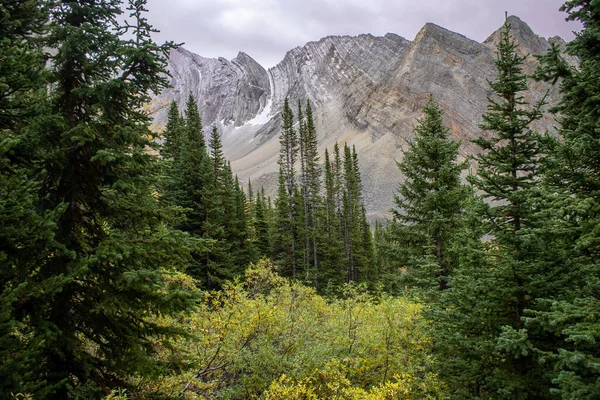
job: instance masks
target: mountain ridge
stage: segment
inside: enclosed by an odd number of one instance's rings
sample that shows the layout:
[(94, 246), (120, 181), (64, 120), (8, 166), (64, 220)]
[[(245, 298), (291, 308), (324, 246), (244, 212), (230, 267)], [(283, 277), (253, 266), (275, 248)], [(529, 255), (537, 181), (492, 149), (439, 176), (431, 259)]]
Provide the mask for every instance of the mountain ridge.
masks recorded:
[[(495, 41), (501, 28), (493, 32), (481, 43), (432, 23), (426, 23), (412, 42), (391, 32), (383, 36), (364, 34), (356, 36), (328, 36), (291, 49), (278, 64), (266, 70), (250, 56), (241, 51), (233, 60), (203, 58), (184, 49), (174, 50), (169, 57), (172, 89), (167, 89), (154, 102), (163, 108), (156, 113), (155, 121), (159, 123), (166, 118), (165, 105), (174, 100), (183, 108), (190, 91), (198, 102), (205, 126), (216, 124), (222, 133), (224, 151), (242, 182), (252, 179), (254, 187), (266, 186), (267, 192), (274, 194), (277, 174), (279, 119), (284, 99), (288, 98), (295, 111), (297, 102), (311, 100), (317, 129), (320, 154), (336, 141), (355, 145), (359, 154), (367, 212), (371, 219), (385, 217), (392, 206), (393, 193), (402, 178), (396, 166), (413, 134), (412, 128), (430, 94), (437, 100), (445, 111), (444, 121), (456, 139), (461, 141), (461, 158), (466, 158), (479, 150), (469, 141), (482, 133), (478, 126), (485, 111), (487, 97), (492, 95), (488, 82), (495, 77)], [(564, 46), (562, 39), (554, 37), (547, 39), (536, 35), (526, 23), (511, 15), (508, 19), (522, 54), (544, 53), (553, 41)], [(533, 102), (541, 100), (548, 89), (550, 104), (558, 100), (558, 89), (532, 80), (527, 99)], [(552, 131), (552, 118), (548, 116), (537, 124), (537, 129)], [(535, 67), (535, 57), (528, 57), (524, 70), (530, 74)]]

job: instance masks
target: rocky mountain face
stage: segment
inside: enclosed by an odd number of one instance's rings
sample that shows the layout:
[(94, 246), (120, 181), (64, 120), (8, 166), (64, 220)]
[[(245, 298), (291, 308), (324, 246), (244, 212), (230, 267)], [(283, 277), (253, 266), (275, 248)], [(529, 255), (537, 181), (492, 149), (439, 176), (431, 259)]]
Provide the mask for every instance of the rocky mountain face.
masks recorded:
[[(281, 62), (267, 71), (249, 56), (241, 52), (232, 60), (204, 58), (181, 48), (171, 53), (169, 60), (172, 88), (164, 91), (154, 102), (157, 124), (164, 123), (169, 102), (175, 101), (183, 108), (190, 91), (198, 102), (205, 127), (216, 124), (222, 133), (225, 153), (242, 182), (252, 179), (255, 189), (263, 185), (267, 191), (274, 194), (277, 178), (278, 136), (281, 124), (280, 115), (286, 96), (292, 105), (310, 100), (313, 109), (321, 154), (327, 148), (331, 150), (335, 142), (355, 145), (359, 155), (367, 211), (371, 219), (386, 217), (393, 204), (393, 195), (402, 177), (396, 166), (413, 134), (413, 127), (431, 93), (445, 110), (445, 122), (456, 139), (461, 142), (461, 157), (467, 157), (478, 149), (469, 141), (483, 133), (478, 128), (486, 108), (486, 98), (492, 95), (488, 81), (495, 79), (496, 71), (494, 61), (498, 31), (494, 32), (482, 44), (433, 24), (426, 24), (412, 42), (390, 32), (383, 37), (369, 35), (327, 37), (289, 51)], [(537, 60), (531, 55), (545, 53), (553, 41), (564, 46), (561, 38), (546, 39), (538, 36), (518, 17), (509, 17), (513, 36), (519, 44), (518, 51), (529, 55), (524, 72), (533, 72)], [(558, 100), (558, 89), (532, 80), (526, 99), (532, 102), (539, 101), (549, 89), (547, 100), (551, 104)], [(548, 116), (535, 127), (542, 131), (553, 132), (552, 116)]]

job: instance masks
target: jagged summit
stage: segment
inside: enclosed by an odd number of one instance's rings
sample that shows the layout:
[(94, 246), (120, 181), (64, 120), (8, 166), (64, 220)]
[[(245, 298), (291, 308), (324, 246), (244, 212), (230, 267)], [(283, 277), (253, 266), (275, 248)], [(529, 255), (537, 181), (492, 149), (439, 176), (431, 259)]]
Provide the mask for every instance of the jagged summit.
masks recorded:
[[(514, 40), (518, 42), (521, 47), (516, 49), (523, 54), (529, 53), (534, 54), (539, 54), (545, 52), (547, 48), (548, 40), (534, 33), (527, 23), (523, 21), (517, 16), (512, 15), (507, 18), (507, 22), (511, 25), (511, 35)], [(500, 33), (503, 29), (503, 25), (490, 35), (483, 43), (494, 49), (498, 42)]]
[(472, 40), (461, 34), (451, 31), (434, 23), (428, 22), (421, 29), (417, 34), (414, 40), (415, 42), (420, 41), (424, 39), (430, 38), (434, 38), (438, 40), (446, 41), (451, 40)]
[[(380, 36), (365, 34), (354, 36), (328, 36), (288, 51), (281, 62), (267, 70), (243, 51), (232, 60), (203, 58), (184, 49), (172, 51), (169, 60), (173, 88), (165, 91), (154, 103), (165, 108), (156, 114), (157, 122), (166, 119), (166, 103), (175, 100), (182, 106), (190, 91), (197, 98), (205, 127), (216, 123), (222, 132), (225, 152), (242, 183), (251, 178), (256, 187), (262, 186), (273, 194), (277, 181), (278, 134), (280, 130), (280, 113), (286, 97), (294, 106), (300, 101), (311, 100), (318, 134), (319, 150), (330, 149), (336, 141), (355, 145), (360, 156), (367, 210), (370, 217), (383, 217), (391, 207), (394, 191), (401, 179), (395, 161), (402, 159), (406, 141), (412, 137), (414, 123), (431, 93), (445, 111), (445, 122), (456, 139), (461, 141), (461, 153), (464, 158), (478, 150), (470, 141), (481, 133), (479, 126), (490, 91), (488, 81), (495, 78), (495, 41), (501, 28), (481, 43), (431, 23), (424, 25), (412, 42), (393, 33)], [(508, 20), (512, 27), (512, 33), (523, 54), (543, 54), (552, 42), (561, 44), (561, 39), (553, 37), (550, 41), (538, 36), (518, 17), (510, 16)], [(537, 82), (528, 95), (528, 100), (537, 101), (549, 87)], [(549, 117), (538, 125), (541, 130), (552, 130), (553, 121)], [(535, 57), (528, 57), (525, 70), (531, 73), (535, 66)], [(557, 100), (556, 88), (550, 88), (549, 102)]]

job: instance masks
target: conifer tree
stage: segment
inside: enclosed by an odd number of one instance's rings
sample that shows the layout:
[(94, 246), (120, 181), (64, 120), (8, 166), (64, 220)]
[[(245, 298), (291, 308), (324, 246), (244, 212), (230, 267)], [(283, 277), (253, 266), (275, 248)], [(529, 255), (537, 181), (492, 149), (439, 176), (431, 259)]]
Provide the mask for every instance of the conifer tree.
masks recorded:
[[(186, 105), (181, 141), (178, 145), (179, 151), (179, 156), (175, 158), (172, 170), (172, 193), (166, 194), (172, 205), (184, 208), (186, 220), (176, 226), (196, 238), (206, 240), (211, 238), (207, 233), (209, 221), (209, 210), (214, 212), (213, 179), (213, 166), (205, 146), (202, 123), (197, 108), (197, 104), (191, 95)], [(217, 286), (215, 275), (211, 273), (206, 255), (210, 249), (206, 248), (201, 252), (194, 252), (193, 261), (187, 271), (191, 275), (200, 281), (205, 288), (211, 288)]]
[(302, 220), (302, 235), (304, 239), (303, 262), (307, 277), (318, 289), (319, 283), (319, 241), (322, 239), (318, 237), (318, 215), (321, 204), (320, 185), (321, 170), (319, 164), (316, 133), (310, 102), (306, 101), (306, 116), (305, 118), (300, 101), (298, 107), (299, 131), (300, 182), (302, 207), (299, 207), (298, 220)]
[(442, 297), (442, 310), (437, 317), (440, 322), (440, 347), (443, 351), (441, 372), (456, 391), (464, 396), (481, 398), (489, 395), (504, 398), (550, 398), (548, 373), (529, 349), (513, 342), (514, 332), (519, 336), (523, 334), (525, 309), (535, 306), (535, 300), (551, 289), (537, 281), (538, 274), (543, 273), (544, 266), (538, 263), (539, 244), (530, 234), (537, 224), (534, 188), (538, 181), (540, 151), (538, 135), (531, 130), (531, 123), (540, 118), (543, 101), (529, 107), (524, 99), (527, 88), (527, 77), (521, 70), (525, 58), (517, 53), (507, 20), (500, 34), (496, 62), (499, 78), (489, 84), (496, 95), (488, 100), (488, 111), (483, 117), (481, 128), (492, 133), (492, 137), (482, 137), (474, 141), (484, 150), (476, 159), (478, 165), (477, 176), (469, 177), (470, 181), (489, 203), (480, 203), (478, 218), (490, 240), (467, 242), (461, 255), (461, 266), (451, 280), (452, 289)]
[(298, 146), (300, 166), (299, 180), (299, 184), (301, 195), (295, 203), (297, 207), (296, 217), (296, 221), (298, 237), (302, 239), (302, 265), (305, 272), (305, 279), (308, 284), (312, 272), (310, 266), (310, 249), (311, 245), (310, 240), (309, 215), (309, 206), (307, 180), (308, 180), (307, 168), (308, 164), (307, 145), (307, 126), (302, 109), (302, 104), (300, 100), (298, 102)]
[(194, 137), (194, 141), (198, 144), (199, 148), (206, 151), (206, 144), (204, 136), (203, 127), (199, 109), (198, 105), (195, 99), (190, 92), (186, 105), (185, 116), (185, 128), (186, 134), (188, 138)]
[(255, 213), (253, 222), (255, 234), (255, 245), (259, 257), (267, 257), (270, 253), (271, 247), (269, 231), (268, 212), (265, 202), (264, 193), (260, 193), (256, 196), (256, 200), (254, 210)]
[[(345, 256), (345, 266), (346, 280), (356, 282), (367, 282), (370, 278), (370, 270), (372, 263), (372, 243), (370, 229), (363, 206), (362, 193), (362, 186), (356, 150), (344, 144), (343, 171), (341, 175), (343, 180), (342, 193), (341, 225)], [(337, 152), (336, 157), (336, 165), (339, 158)]]
[(358, 271), (355, 253), (358, 249), (356, 240), (359, 236), (358, 221), (358, 216), (361, 191), (358, 176), (355, 170), (355, 165), (351, 150), (349, 146), (345, 143), (344, 147), (343, 170), (344, 187), (343, 194), (343, 218), (346, 272), (346, 277), (347, 281), (358, 281)]
[[(258, 261), (260, 257), (253, 241), (251, 240), (249, 227), (252, 216), (247, 214), (246, 208), (247, 200), (242, 186), (239, 182), (238, 176), (236, 174), (233, 185), (234, 193), (234, 216), (232, 226), (232, 240), (234, 248), (234, 263), (235, 265), (234, 274), (243, 274), (246, 268), (250, 263)], [(228, 161), (228, 170), (231, 175), (231, 163)]]
[(279, 174), (278, 196), (276, 202), (277, 213), (275, 247), (276, 259), (284, 258), (284, 268), (290, 270), (285, 273), (295, 277), (297, 273), (297, 254), (298, 230), (299, 226), (297, 217), (298, 207), (298, 195), (295, 166), (297, 160), (299, 148), (297, 132), (294, 128), (294, 117), (288, 102), (286, 98), (282, 115), (282, 129), (280, 137)]
[(545, 284), (551, 284), (550, 291), (537, 303), (537, 307), (526, 314), (526, 335), (517, 338), (531, 346), (547, 360), (553, 361), (553, 394), (564, 399), (594, 398), (600, 392), (600, 373), (596, 367), (600, 358), (598, 346), (600, 327), (600, 267), (598, 261), (600, 250), (599, 217), (600, 161), (600, 100), (600, 46), (600, 6), (597, 2), (584, 0), (569, 0), (560, 9), (568, 13), (568, 19), (581, 22), (584, 28), (566, 48), (567, 53), (578, 58), (579, 65), (571, 66), (564, 60), (560, 50), (556, 45), (543, 57), (539, 77), (556, 82), (560, 79), (561, 102), (554, 110), (558, 115), (560, 140), (547, 139), (549, 153), (544, 163), (545, 204), (549, 208), (542, 216), (544, 223), (535, 233), (546, 245), (541, 253), (546, 261)]
[(324, 204), (324, 214), (323, 221), (325, 234), (323, 247), (322, 278), (324, 284), (338, 285), (344, 280), (340, 271), (340, 267), (343, 263), (343, 243), (340, 236), (341, 228), (340, 223), (341, 219), (337, 200), (339, 188), (336, 184), (336, 165), (330, 158), (328, 150), (325, 149), (324, 157), (325, 161), (325, 172), (324, 185), (325, 189)]
[[(246, 192), (246, 197), (247, 201), (246, 210), (247, 215), (251, 216), (255, 215), (254, 214), (255, 196), (250, 178), (248, 180)], [(258, 198), (258, 192), (257, 194), (256, 198), (257, 196)]]
[(48, 9), (41, 1), (20, 1), (0, 3), (0, 118), (0, 377), (0, 393), (35, 393), (41, 396), (48, 395), (40, 360), (45, 349), (44, 336), (29, 319), (30, 314), (40, 310), (27, 310), (35, 300), (43, 304), (46, 300), (42, 294), (53, 286), (54, 276), (35, 277), (35, 273), (54, 252), (61, 251), (61, 245), (55, 241), (54, 235), (58, 221), (65, 208), (64, 204), (41, 211), (39, 192), (40, 188), (39, 173), (35, 166), (43, 151), (36, 136), (29, 128), (45, 118), (49, 99), (46, 95), (47, 76), (44, 65), (43, 42), (46, 38)]
[(309, 101), (307, 101), (306, 106), (305, 141), (304, 150), (306, 158), (305, 165), (305, 172), (306, 176), (304, 180), (305, 190), (306, 212), (307, 228), (309, 240), (308, 252), (310, 255), (309, 259), (313, 269), (314, 279), (314, 285), (318, 290), (321, 271), (319, 264), (320, 253), (319, 244), (322, 240), (320, 237), (321, 229), (320, 222), (318, 218), (322, 205), (321, 190), (321, 169), (319, 165), (319, 159), (317, 137), (316, 129), (314, 123), (312, 109)]
[(231, 174), (227, 167), (226, 161), (223, 156), (221, 141), (217, 129), (213, 126), (209, 142), (208, 155), (210, 166), (210, 181), (207, 185), (204, 200), (206, 216), (202, 226), (203, 237), (214, 240), (213, 245), (205, 252), (203, 260), (203, 266), (206, 270), (207, 288), (218, 289), (225, 280), (233, 278), (234, 263), (231, 251), (231, 244), (227, 241), (232, 237), (233, 212), (234, 208), (233, 185)]
[[(50, 90), (51, 100), (47, 110), (36, 107), (44, 123), (28, 123), (28, 132), (38, 149), (29, 153), (37, 168), (26, 179), (38, 181), (27, 186), (42, 197), (30, 199), (44, 222), (38, 225), (46, 243), (36, 254), (35, 266), (10, 255), (2, 258), (2, 271), (19, 270), (19, 276), (12, 276), (8, 293), (3, 279), (2, 293), (17, 309), (12, 314), (30, 349), (14, 358), (36, 359), (29, 371), (10, 383), (18, 383), (18, 391), (28, 392), (39, 398), (98, 398), (102, 389), (122, 384), (126, 374), (150, 375), (156, 369), (151, 338), (160, 336), (166, 340), (177, 330), (157, 324), (155, 316), (172, 314), (187, 310), (195, 301), (194, 293), (174, 283), (174, 275), (186, 265), (194, 242), (186, 235), (170, 228), (167, 219), (172, 212), (159, 208), (154, 195), (159, 170), (157, 158), (146, 150), (155, 147), (147, 113), (142, 109), (152, 94), (166, 86), (164, 54), (174, 45), (157, 46), (150, 37), (153, 30), (144, 17), (145, 1), (133, 0), (129, 3), (129, 23), (126, 29), (117, 29), (116, 18), (120, 12), (119, 1), (51, 3), (51, 33), (46, 47), (54, 49), (51, 62), (52, 79), (39, 90)], [(27, 288), (35, 290), (23, 297), (18, 294)]]
[(179, 146), (182, 141), (181, 137), (182, 133), (182, 121), (177, 104), (173, 101), (170, 106), (167, 118), (167, 123), (163, 134), (164, 142), (161, 148), (161, 156), (166, 159), (174, 159), (180, 152)]
[(162, 203), (166, 206), (170, 206), (177, 205), (176, 196), (180, 189), (181, 182), (177, 180), (179, 179), (178, 169), (181, 165), (185, 139), (184, 135), (185, 119), (181, 117), (177, 104), (172, 102), (169, 110), (167, 122), (165, 130), (162, 135), (164, 139), (163, 144), (160, 148), (160, 154), (162, 158), (163, 176), (160, 183), (161, 199)]
[(277, 264), (281, 269), (282, 276), (296, 277), (296, 270), (294, 240), (293, 236), (295, 232), (294, 226), (293, 213), (291, 209), (291, 203), (286, 184), (283, 166), (280, 165), (280, 169), (278, 177), (278, 190), (275, 205), (273, 227), (273, 258)]
[[(404, 226), (388, 228), (390, 233), (395, 233), (392, 239), (404, 254), (396, 261), (408, 267), (407, 282), (410, 285), (437, 287), (444, 290), (447, 286), (447, 281), (457, 261), (451, 250), (451, 243), (461, 225), (463, 207), (466, 194), (466, 186), (460, 183), (460, 175), (467, 165), (457, 161), (460, 144), (450, 139), (448, 130), (442, 123), (443, 112), (431, 95), (423, 110), (424, 118), (418, 119), (415, 128), (415, 139), (411, 141), (402, 161), (396, 164), (406, 179), (400, 184), (395, 200), (396, 208), (394, 212), (395, 220)], [(433, 271), (418, 270), (429, 265), (428, 256), (434, 256), (436, 266)]]

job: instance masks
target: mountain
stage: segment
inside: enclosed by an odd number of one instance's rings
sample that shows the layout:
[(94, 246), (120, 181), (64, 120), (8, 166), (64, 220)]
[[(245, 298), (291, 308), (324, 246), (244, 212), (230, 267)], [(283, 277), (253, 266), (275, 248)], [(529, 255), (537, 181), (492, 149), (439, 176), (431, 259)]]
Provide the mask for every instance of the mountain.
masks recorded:
[[(277, 180), (278, 135), (280, 128), (280, 114), (286, 96), (292, 105), (310, 100), (313, 108), (321, 155), (326, 147), (331, 150), (335, 141), (355, 145), (359, 156), (368, 215), (371, 219), (385, 217), (392, 206), (393, 194), (402, 178), (396, 166), (413, 134), (413, 127), (430, 93), (445, 109), (445, 122), (461, 145), (461, 155), (464, 159), (478, 150), (470, 141), (481, 134), (478, 126), (485, 111), (487, 97), (492, 95), (488, 82), (496, 77), (494, 58), (499, 29), (481, 43), (428, 22), (420, 31), (412, 42), (392, 33), (377, 37), (368, 34), (356, 36), (330, 36), (290, 50), (279, 64), (267, 71), (248, 55), (240, 52), (233, 60), (204, 58), (182, 48), (172, 51), (169, 58), (172, 88), (166, 90), (154, 100), (156, 124), (164, 123), (169, 102), (176, 101), (182, 108), (190, 92), (197, 99), (205, 126), (217, 125), (222, 133), (225, 153), (242, 182), (252, 179), (255, 189), (263, 185), (268, 192), (274, 193)], [(554, 41), (564, 47), (564, 41), (557, 37), (548, 39), (537, 36), (528, 25), (512, 15), (509, 19), (514, 39), (519, 43), (518, 51), (524, 54), (543, 54)], [(558, 99), (558, 88), (532, 81), (526, 99), (532, 102), (540, 100), (549, 89), (548, 102), (555, 103)], [(548, 115), (535, 126), (541, 131), (553, 132), (553, 118)], [(536, 66), (536, 58), (528, 56), (525, 72), (533, 72)]]

